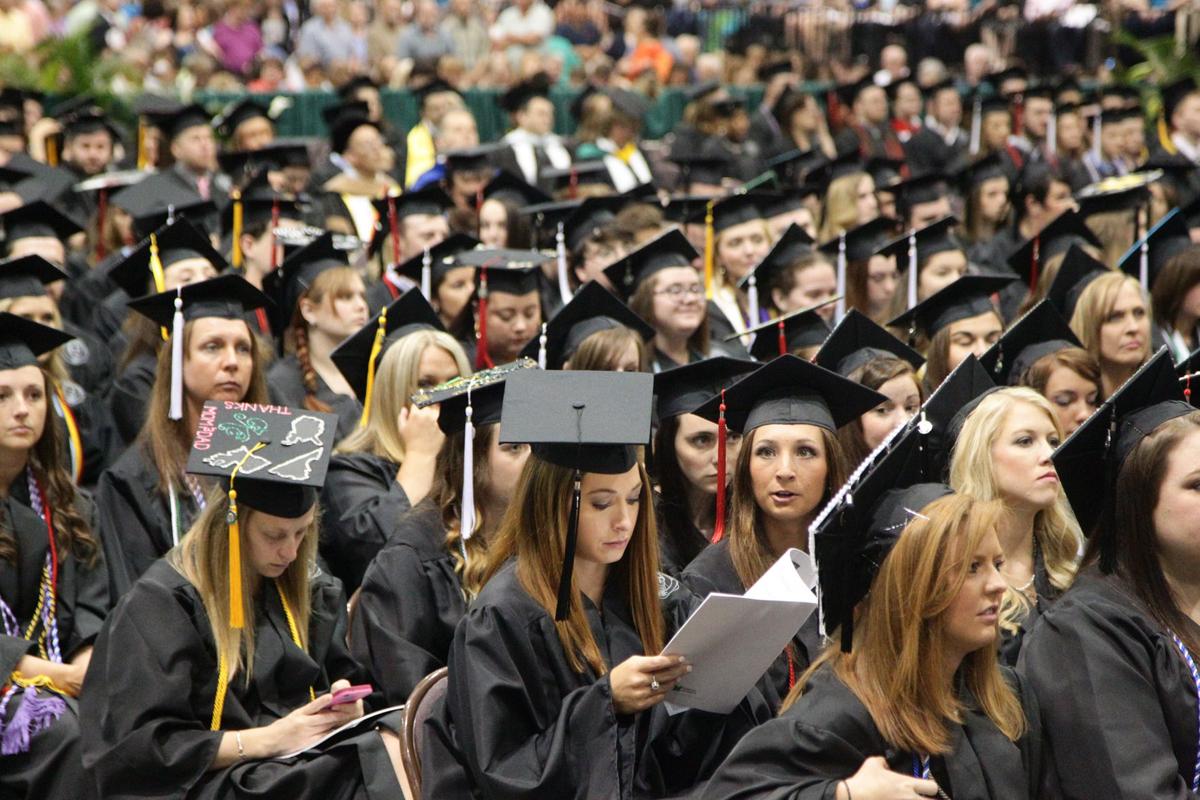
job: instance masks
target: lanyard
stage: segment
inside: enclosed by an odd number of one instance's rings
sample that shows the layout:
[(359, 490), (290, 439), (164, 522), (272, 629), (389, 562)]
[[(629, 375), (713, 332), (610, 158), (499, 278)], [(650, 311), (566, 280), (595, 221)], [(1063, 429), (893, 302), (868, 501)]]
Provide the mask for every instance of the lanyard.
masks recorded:
[(930, 760), (928, 756), (920, 757), (914, 754), (912, 771), (914, 777), (926, 780), (932, 780), (930, 765)]
[(1198, 743), (1196, 758), (1193, 770), (1192, 783), (1192, 792), (1200, 792), (1200, 672), (1193, 657), (1179, 637), (1172, 632), (1171, 636), (1186, 665), (1191, 676), (1197, 697), (1198, 709), (1197, 731)]

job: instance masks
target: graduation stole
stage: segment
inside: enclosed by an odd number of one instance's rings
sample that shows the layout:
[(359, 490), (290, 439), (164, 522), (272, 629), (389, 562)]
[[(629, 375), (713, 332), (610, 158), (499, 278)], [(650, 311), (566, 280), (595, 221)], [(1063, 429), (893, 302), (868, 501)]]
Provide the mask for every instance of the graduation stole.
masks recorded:
[(80, 484), (85, 465), (84, 452), (77, 422), (61, 387), (55, 386), (56, 405), (65, 424), (67, 430), (69, 447), (72, 464), (72, 473), (76, 484)]

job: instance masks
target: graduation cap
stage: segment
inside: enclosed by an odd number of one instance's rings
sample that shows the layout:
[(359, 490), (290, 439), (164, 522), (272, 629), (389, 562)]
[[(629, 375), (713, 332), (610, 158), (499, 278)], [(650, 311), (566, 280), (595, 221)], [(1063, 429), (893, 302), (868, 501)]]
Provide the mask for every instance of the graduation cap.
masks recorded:
[(1055, 305), (1048, 300), (1042, 300), (1006, 330), (999, 340), (984, 352), (978, 361), (989, 372), (998, 385), (1018, 385), (1034, 364), (1043, 357), (1070, 347), (1083, 347), (1078, 339)]
[(540, 72), (517, 84), (503, 93), (499, 99), (499, 106), (510, 113), (515, 113), (519, 111), (531, 100), (537, 97), (549, 98), (550, 88), (550, 79), (544, 72)]
[(796, 185), (807, 178), (815, 168), (827, 162), (827, 158), (822, 151), (816, 148), (807, 150), (793, 149), (768, 159), (766, 163), (767, 169), (773, 170), (788, 184)]
[(797, 187), (791, 187), (781, 191), (759, 192), (759, 194), (763, 216), (768, 219), (802, 209), (808, 208), (805, 199), (819, 193), (819, 189), (811, 183)]
[(902, 183), (902, 173), (905, 167), (905, 160), (876, 156), (869, 158), (865, 165), (866, 172), (871, 175), (878, 191), (883, 191), (891, 193), (895, 192), (897, 185)]
[(789, 58), (766, 62), (757, 68), (757, 78), (760, 83), (766, 83), (778, 75), (794, 72), (794, 68)]
[[(232, 233), (235, 227), (239, 230), (264, 222), (269, 222), (277, 217), (298, 220), (302, 216), (299, 197), (274, 191), (271, 187), (267, 172), (263, 170), (256, 173), (245, 186), (222, 207), (220, 226), (221, 232), (226, 235)], [(237, 227), (234, 223), (239, 212), (241, 216), (241, 224)], [(241, 263), (234, 263), (235, 268)]]
[(926, 361), (921, 355), (856, 309), (850, 309), (830, 334), (813, 359), (814, 363), (848, 378), (853, 372), (871, 361), (882, 358), (892, 358), (907, 362), (916, 370)]
[(569, 214), (554, 224), (561, 226), (567, 250), (575, 251), (591, 236), (614, 221), (618, 212), (630, 203), (627, 197), (617, 195), (587, 198), (570, 210)]
[(1165, 120), (1169, 123), (1177, 106), (1189, 95), (1200, 92), (1200, 87), (1193, 76), (1186, 75), (1162, 87), (1160, 92)]
[(276, 170), (296, 166), (307, 167), (311, 165), (308, 145), (302, 141), (277, 141), (255, 150), (238, 150), (218, 154), (218, 161), (222, 170), (238, 181), (239, 176), (248, 175), (258, 170)]
[(859, 471), (835, 496), (810, 527), (810, 549), (816, 562), (819, 588), (821, 630), (826, 636), (840, 629), (842, 650), (847, 653), (852, 649), (855, 609), (867, 595), (879, 569), (911, 519), (936, 500), (953, 493), (950, 487), (942, 483), (928, 483), (923, 471), (922, 436), (915, 427), (907, 427), (889, 441), (889, 448), (875, 455), (869, 469)]
[(568, 617), (572, 596), (571, 581), (576, 545), (582, 473), (622, 474), (634, 466), (638, 459), (637, 446), (646, 444), (650, 438), (653, 395), (653, 377), (646, 373), (616, 372), (523, 370), (515, 373), (508, 380), (503, 403), (500, 439), (501, 443), (529, 443), (533, 457), (573, 471), (575, 475), (562, 572), (559, 583), (555, 619), (561, 621)]
[(681, 175), (681, 188), (686, 188), (693, 183), (700, 183), (719, 187), (726, 178), (735, 177), (737, 169), (732, 159), (725, 151), (701, 151), (681, 153), (672, 153), (668, 159), (679, 166)]
[(418, 290), (410, 289), (383, 309), (356, 332), (346, 339), (331, 352), (331, 359), (358, 397), (363, 399), (363, 415), (360, 424), (365, 427), (369, 420), (375, 375), (380, 361), (390, 346), (408, 334), (421, 330), (445, 331), (444, 327), (435, 310)]
[(336, 92), (338, 96), (341, 100), (348, 100), (354, 96), (358, 91), (365, 88), (370, 89), (379, 90), (380, 86), (368, 75), (360, 73), (350, 78), (337, 87)]
[(388, 233), (392, 238), (392, 263), (398, 262), (400, 257), (401, 237), (399, 231), (399, 222), (406, 217), (416, 215), (441, 216), (454, 206), (454, 200), (437, 184), (430, 184), (424, 188), (399, 195), (389, 194), (372, 202), (378, 217), (378, 222), (368, 248), (368, 255), (373, 258), (380, 252)]
[(72, 114), (62, 119), (64, 139), (105, 131), (109, 133), (114, 141), (120, 141), (120, 131), (108, 116), (100, 108), (90, 108)]
[(3, 223), (6, 243), (11, 247), (12, 243), (20, 239), (38, 237), (51, 237), (64, 242), (72, 236), (83, 231), (84, 227), (77, 221), (50, 203), (43, 200), (38, 200), (23, 205), (0, 215), (0, 219)]
[(636, 121), (643, 120), (651, 110), (652, 106), (644, 95), (624, 89), (616, 88), (608, 88), (605, 92), (609, 97), (615, 111)]
[(1108, 97), (1120, 99), (1124, 101), (1140, 101), (1141, 97), (1141, 91), (1138, 87), (1126, 84), (1106, 84), (1099, 88), (1099, 96), (1102, 98)]
[(690, 86), (684, 89), (684, 96), (689, 104), (706, 98), (716, 93), (722, 88), (720, 83), (716, 81), (707, 81)]
[(654, 337), (654, 328), (605, 288), (594, 281), (588, 281), (549, 323), (545, 323), (540, 336), (526, 345), (521, 355), (530, 358), (536, 358), (538, 365), (544, 369), (562, 369), (565, 362), (571, 359), (586, 339), (598, 332), (623, 327), (630, 329), (646, 342)]
[(222, 110), (218, 116), (212, 120), (212, 126), (222, 137), (229, 138), (233, 136), (238, 126), (247, 121), (259, 118), (274, 122), (267, 107), (252, 98), (243, 98), (232, 103)]
[(839, 155), (813, 168), (808, 175), (808, 180), (822, 186), (826, 191), (831, 183), (838, 178), (853, 174), (864, 172), (863, 164), (857, 149)]
[(519, 296), (539, 292), (540, 264), (554, 257), (539, 252), (505, 249), (478, 249), (462, 252), (454, 257), (458, 265), (476, 267), (475, 293), (478, 303), (475, 312), (477, 322), (476, 329), (476, 369), (494, 367), (488, 349), (486, 319), (490, 295), (497, 292)]
[(664, 219), (681, 224), (696, 224), (698, 220), (702, 222), (705, 215), (705, 210), (710, 202), (715, 202), (719, 197), (711, 195), (674, 195), (661, 207)]
[(1073, 315), (1075, 307), (1082, 292), (1093, 279), (1110, 272), (1107, 266), (1086, 253), (1077, 244), (1072, 244), (1068, 250), (1046, 293), (1045, 299), (1056, 307), (1062, 316), (1068, 319)]
[(220, 272), (228, 267), (228, 263), (212, 246), (208, 237), (191, 222), (181, 218), (153, 232), (125, 257), (111, 267), (107, 276), (131, 297), (139, 297), (145, 294), (148, 286), (154, 291), (164, 292), (163, 272), (166, 268), (185, 260), (198, 258), (206, 260)]
[(21, 297), (40, 296), (46, 294), (45, 285), (56, 281), (67, 280), (69, 275), (41, 256), (33, 254), (0, 261), (0, 300)]
[(780, 356), (807, 348), (820, 346), (831, 332), (828, 323), (818, 312), (825, 307), (840, 300), (840, 296), (811, 306), (797, 310), (725, 338), (727, 342), (749, 335), (755, 336), (748, 352), (752, 357), (765, 363)]
[(200, 104), (192, 103), (158, 116), (159, 126), (163, 131), (168, 141), (172, 141), (186, 130), (195, 127), (211, 128), (211, 120), (206, 110)]
[(473, 147), (461, 148), (444, 153), (444, 161), (446, 173), (478, 171), (489, 171), (493, 170), (492, 157), (502, 148), (498, 144), (486, 144)]
[(551, 182), (557, 191), (567, 191), (573, 194), (579, 185), (596, 185), (614, 187), (612, 177), (606, 164), (600, 159), (590, 161), (577, 161), (564, 168), (548, 168), (541, 170), (540, 177), (545, 180)]
[(1090, 536), (1099, 535), (1100, 566), (1102, 570), (1111, 571), (1115, 564), (1118, 531), (1109, 526), (1103, 530), (1096, 529), (1105, 509), (1115, 502), (1116, 479), (1126, 458), (1144, 438), (1150, 435), (1163, 423), (1195, 411), (1186, 400), (1168, 349), (1163, 347), (1089, 417), (1055, 452), (1052, 457), (1067, 497), (1083, 532)]
[(425, 81), (418, 86), (410, 87), (413, 92), (417, 97), (422, 108), (432, 95), (436, 94), (450, 92), (462, 96), (462, 93), (455, 87), (444, 79), (435, 76), (430, 80)]
[(528, 183), (508, 170), (500, 169), (482, 191), (483, 198), (488, 199), (493, 198), (502, 201), (511, 203), (518, 208), (523, 208), (540, 204), (553, 202), (553, 198), (537, 187)]
[(148, 318), (170, 332), (169, 341), (172, 349), (170, 405), (168, 419), (177, 420), (183, 419), (183, 335), (185, 323), (199, 318), (243, 319), (246, 314), (272, 305), (268, 297), (240, 276), (228, 274), (197, 283), (180, 286), (175, 289), (130, 300), (127, 307)]
[(892, 186), (891, 190), (896, 196), (898, 202), (903, 209), (910, 210), (917, 205), (936, 201), (949, 196), (948, 177), (940, 173), (926, 173), (921, 175), (908, 178)]
[(1151, 154), (1147, 160), (1137, 168), (1137, 172), (1150, 171), (1161, 171), (1164, 179), (1175, 187), (1180, 196), (1185, 198), (1191, 195), (1190, 178), (1196, 171), (1197, 166), (1184, 156), (1177, 153), (1173, 154), (1165, 151), (1158, 151)]
[(206, 401), (202, 409), (186, 468), (189, 474), (222, 478), (228, 494), (228, 564), (230, 591), (230, 628), (244, 628), (244, 611), (239, 504), (273, 516), (295, 519), (302, 517), (316, 504), (318, 491), (324, 484), (337, 426), (337, 415), (279, 406), (252, 405), (227, 401)]
[(659, 420), (693, 413), (741, 376), (753, 371), (761, 366), (758, 362), (724, 356), (716, 356), (665, 370), (654, 375), (654, 391), (656, 398), (656, 413)]
[(991, 311), (996, 312), (991, 296), (1010, 284), (1016, 278), (1008, 276), (965, 275), (914, 306), (888, 323), (889, 326), (908, 330), (910, 338), (914, 332), (920, 331), (930, 340), (936, 333), (953, 323)]
[(954, 228), (959, 222), (954, 216), (946, 216), (918, 230), (910, 230), (907, 234), (884, 245), (876, 251), (876, 255), (895, 256), (899, 265), (907, 259), (907, 304), (910, 309), (917, 303), (918, 274), (922, 266), (933, 256), (942, 252), (959, 251), (965, 252), (965, 248), (954, 233)]
[(279, 267), (264, 278), (264, 290), (273, 300), (281, 312), (280, 321), (282, 327), (289, 325), (301, 298), (320, 274), (330, 269), (350, 266), (346, 252), (334, 246), (333, 233), (325, 231), (313, 241), (288, 255)]
[[(795, 224), (791, 224), (775, 243), (763, 259), (739, 281), (738, 288), (746, 290), (749, 297), (749, 309), (750, 319), (755, 320), (759, 319), (759, 286), (769, 290), (777, 284), (780, 275), (790, 268), (804, 255), (813, 252), (814, 241), (805, 231)], [(844, 271), (839, 277), (840, 283), (844, 284)]]
[(693, 260), (699, 255), (683, 233), (677, 229), (672, 229), (640, 246), (604, 269), (604, 273), (612, 285), (627, 298), (631, 296), (639, 285), (661, 270), (683, 266), (691, 267)]
[(874, 81), (872, 77), (868, 76), (856, 81), (849, 83), (838, 85), (836, 88), (837, 97), (847, 107), (852, 106), (859, 95), (864, 91), (877, 85)]
[(365, 118), (369, 116), (369, 106), (365, 101), (351, 100), (331, 104), (324, 107), (320, 113), (326, 127), (332, 131), (336, 123), (343, 117), (356, 117)]
[(38, 356), (51, 351), (75, 338), (67, 333), (6, 312), (0, 312), (0, 370), (9, 370), (38, 365)]
[(844, 237), (845, 256), (848, 263), (865, 261), (875, 254), (899, 225), (899, 221), (886, 217), (878, 217), (873, 220), (846, 231), (842, 236), (836, 237), (820, 244), (819, 249), (830, 256), (837, 257), (842, 247), (842, 241)]
[(925, 467), (925, 474), (931, 478), (942, 479), (946, 473), (955, 442), (967, 415), (977, 407), (982, 398), (998, 388), (988, 372), (973, 354), (967, 356), (928, 397), (915, 421), (915, 426), (922, 432)]
[(1086, 243), (1101, 249), (1101, 243), (1084, 222), (1082, 215), (1069, 208), (1053, 220), (1038, 233), (1024, 242), (1008, 256), (1007, 262), (1013, 269), (1032, 288), (1036, 288), (1041, 265), (1058, 254), (1066, 252), (1069, 247)]
[(1176, 255), (1192, 247), (1189, 231), (1189, 226), (1181, 209), (1173, 208), (1124, 254), (1118, 262), (1118, 269), (1133, 277), (1138, 278), (1143, 289), (1149, 291), (1158, 275), (1169, 260)]
[(1001, 177), (1008, 178), (1008, 174), (997, 153), (991, 153), (963, 167), (957, 175), (963, 196), (967, 196), (976, 187), (988, 180)]
[(340, 154), (345, 152), (349, 144), (349, 140), (354, 132), (363, 127), (368, 126), (380, 130), (379, 124), (372, 121), (364, 115), (348, 114), (337, 117), (330, 129), (330, 147), (332, 152)]
[(1075, 198), (1078, 202), (1080, 216), (1086, 218), (1095, 214), (1139, 209), (1146, 206), (1150, 199), (1149, 184), (1161, 177), (1161, 173), (1132, 173), (1127, 175), (1105, 179), (1085, 187), (1075, 194)]
[(587, 83), (571, 102), (569, 108), (569, 112), (576, 121), (581, 121), (584, 113), (584, 106), (588, 99), (602, 93), (599, 87), (591, 83)]
[[(479, 240), (467, 233), (455, 232), (442, 241), (396, 266), (396, 272), (409, 278), (422, 288), (422, 294), (425, 294), (424, 289), (427, 285), (431, 296), (433, 292), (433, 288), (439, 284), (450, 270), (463, 266), (456, 261), (455, 257), (463, 252), (480, 246)], [(429, 270), (427, 279), (424, 271)]]
[(146, 185), (140, 183), (113, 193), (110, 202), (133, 217), (133, 228), (136, 236), (143, 238), (175, 219), (186, 219), (201, 227), (206, 219), (217, 210), (212, 200), (207, 200), (193, 190), (174, 182), (156, 181)]

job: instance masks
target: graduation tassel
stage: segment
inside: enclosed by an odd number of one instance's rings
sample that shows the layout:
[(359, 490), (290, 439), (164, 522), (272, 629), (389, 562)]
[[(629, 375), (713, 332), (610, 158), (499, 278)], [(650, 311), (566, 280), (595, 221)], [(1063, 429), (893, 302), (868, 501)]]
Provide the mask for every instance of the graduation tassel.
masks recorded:
[(1046, 149), (1050, 156), (1056, 156), (1057, 152), (1057, 115), (1055, 110), (1053, 110), (1048, 120), (1047, 125)]
[(183, 303), (181, 295), (182, 287), (176, 289), (176, 296), (174, 300), (174, 310), (170, 340), (171, 346), (171, 383), (169, 419), (174, 420), (179, 420), (183, 418), (183, 333), (184, 326)]
[(970, 131), (970, 140), (969, 149), (970, 155), (974, 156), (978, 154), (981, 146), (982, 108), (982, 97), (977, 91), (973, 103), (972, 121)]
[(573, 476), (573, 487), (572, 502), (569, 517), (564, 561), (558, 589), (557, 604), (555, 616), (555, 621), (565, 621), (569, 617), (574, 556), (577, 544), (578, 524), (581, 502), (581, 488), (582, 474), (580, 470), (576, 469)]
[(259, 442), (248, 450), (231, 472), (230, 479), (230, 487), (228, 491), (229, 509), (227, 516), (228, 534), (229, 608), (231, 629), (244, 629), (244, 607), (240, 545), (240, 528), (237, 505), (237, 493), (234, 487), (234, 482), (238, 472), (250, 455), (265, 446), (265, 442)]
[(58, 167), (60, 163), (58, 148), (58, 142), (55, 135), (49, 135), (44, 142), (47, 165), (51, 167)]
[(778, 336), (778, 353), (780, 356), (788, 354), (785, 320), (781, 319), (777, 322)]
[(725, 417), (726, 406), (725, 401), (725, 390), (722, 388), (719, 408), (717, 442), (718, 449), (717, 460), (718, 483), (716, 493), (715, 522), (712, 543), (720, 542), (724, 535), (726, 512), (726, 489), (725, 485), (726, 477), (726, 450), (727, 428)]
[(423, 252), (422, 260), (420, 284), (421, 293), (428, 301), (432, 303), (432, 258), (430, 248), (426, 247)]
[(907, 304), (907, 309), (912, 309), (917, 303), (918, 270), (917, 243), (915, 228), (909, 231), (908, 254)]
[(375, 334), (370, 352), (367, 373), (367, 377), (363, 400), (363, 411), (360, 421), (360, 427), (366, 427), (369, 422), (370, 412), (374, 390), (375, 375), (379, 356), (382, 350), (387, 330), (387, 307), (385, 306), (380, 312), (377, 329)]
[(1160, 144), (1166, 152), (1175, 155), (1178, 151), (1170, 135), (1169, 129), (1164, 115), (1161, 112), (1157, 121), (1157, 133)]
[(136, 156), (136, 163), (138, 171), (144, 171), (147, 167), (147, 155), (146, 151), (147, 129), (144, 119), (139, 118), (138, 125), (136, 147), (137, 151)]
[(1018, 136), (1022, 136), (1023, 124), (1023, 98), (1017, 98), (1012, 105), (1012, 115), (1013, 133)]
[(243, 254), (240, 240), (243, 228), (243, 206), (241, 189), (234, 188), (230, 193), (232, 205), (232, 233), (231, 266), (235, 269), (243, 269)]
[(539, 337), (538, 362), (539, 368), (543, 370), (547, 369), (547, 342), (548, 338), (547, 331), (547, 323), (543, 322), (541, 327), (541, 331)]
[(393, 264), (399, 264), (401, 255), (400, 250), (400, 242), (398, 220), (398, 216), (395, 199), (395, 195), (389, 193), (387, 197), (387, 209), (389, 230), (392, 240)]
[(562, 302), (564, 306), (569, 303), (572, 297), (568, 276), (567, 251), (563, 221), (559, 221), (557, 225), (556, 241), (557, 275), (559, 290)]
[(465, 414), (462, 485), (460, 494), (461, 500), (460, 544), (464, 565), (467, 560), (466, 542), (473, 536), (476, 521), (476, 513), (473, 489), (473, 448), (475, 432), (473, 421), (473, 408), (471, 398), (470, 384), (468, 384)]
[(713, 284), (714, 260), (715, 256), (714, 249), (713, 211), (714, 201), (710, 200), (706, 205), (704, 240), (704, 282), (706, 299), (712, 300), (714, 288)]
[[(156, 293), (161, 293), (165, 291), (165, 281), (163, 268), (158, 248), (157, 235), (153, 232), (150, 236), (149, 254), (148, 265), (155, 288)], [(165, 327), (160, 329), (163, 340), (165, 341), (169, 340), (169, 333)]]
[(847, 262), (846, 245), (846, 231), (842, 229), (839, 236), (836, 272), (836, 289), (838, 296), (835, 307), (835, 323), (840, 322), (846, 313), (846, 301), (845, 303)]
[(487, 266), (483, 266), (480, 271), (480, 279), (478, 291), (476, 350), (475, 369), (492, 368), (494, 365), (487, 351), (487, 330), (488, 290)]
[(96, 251), (97, 262), (103, 260), (106, 255), (106, 250), (103, 233), (105, 222), (107, 216), (108, 188), (101, 188), (98, 194), (97, 205), (96, 228), (97, 232)]
[[(1141, 287), (1145, 292), (1149, 292), (1149, 234), (1141, 236), (1139, 259), (1139, 279)], [(1138, 219), (1142, 219), (1140, 209), (1138, 213)]]
[(757, 279), (755, 273), (751, 272), (748, 277), (747, 286), (748, 306), (750, 325), (758, 325), (760, 313)]

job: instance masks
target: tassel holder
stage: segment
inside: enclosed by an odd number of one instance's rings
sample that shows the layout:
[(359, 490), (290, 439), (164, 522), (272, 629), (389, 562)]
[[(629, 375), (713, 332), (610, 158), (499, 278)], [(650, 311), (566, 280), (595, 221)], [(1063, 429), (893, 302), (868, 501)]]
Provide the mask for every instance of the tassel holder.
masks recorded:
[(376, 369), (386, 336), (387, 330), (387, 307), (385, 306), (380, 313), (377, 327), (370, 352), (367, 373), (367, 377), (363, 400), (363, 410), (359, 426), (365, 428), (369, 422), (371, 405), (373, 400)]

